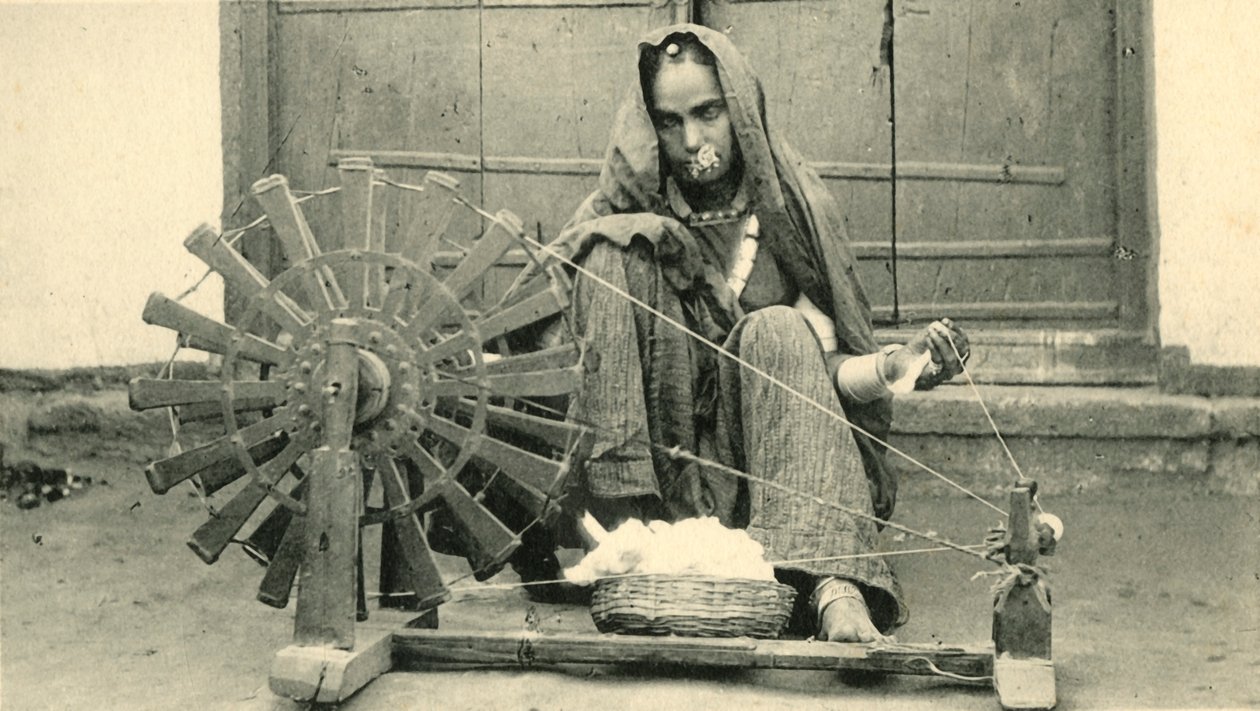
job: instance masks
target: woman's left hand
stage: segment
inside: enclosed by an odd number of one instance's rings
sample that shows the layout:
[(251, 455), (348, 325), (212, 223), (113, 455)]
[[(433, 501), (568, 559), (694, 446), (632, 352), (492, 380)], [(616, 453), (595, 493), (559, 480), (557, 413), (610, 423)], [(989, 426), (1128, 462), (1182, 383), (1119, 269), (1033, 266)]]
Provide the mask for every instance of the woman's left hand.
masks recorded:
[(904, 348), (888, 357), (915, 358), (926, 352), (931, 352), (931, 361), (923, 370), (916, 381), (916, 390), (929, 390), (963, 372), (964, 365), (970, 356), (969, 340), (965, 332), (948, 318), (943, 318), (932, 323), (907, 343)]

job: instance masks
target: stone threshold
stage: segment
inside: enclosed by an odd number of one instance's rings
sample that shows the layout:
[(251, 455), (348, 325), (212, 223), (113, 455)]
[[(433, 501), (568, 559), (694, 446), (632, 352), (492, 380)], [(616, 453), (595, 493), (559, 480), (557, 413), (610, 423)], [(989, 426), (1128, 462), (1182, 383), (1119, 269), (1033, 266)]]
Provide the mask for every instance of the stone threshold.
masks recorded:
[[(1181, 481), (1192, 491), (1260, 495), (1260, 397), (1210, 397), (1164, 393), (1153, 387), (1009, 386), (981, 385), (977, 388), (1024, 474), (1037, 480), (1047, 493), (1110, 491)], [(929, 392), (917, 392), (896, 398), (892, 444), (929, 466), (967, 486), (998, 493), (1014, 476), (1014, 469), (969, 385), (952, 383)], [(943, 493), (950, 488), (895, 453), (889, 461), (903, 476), (902, 492)]]

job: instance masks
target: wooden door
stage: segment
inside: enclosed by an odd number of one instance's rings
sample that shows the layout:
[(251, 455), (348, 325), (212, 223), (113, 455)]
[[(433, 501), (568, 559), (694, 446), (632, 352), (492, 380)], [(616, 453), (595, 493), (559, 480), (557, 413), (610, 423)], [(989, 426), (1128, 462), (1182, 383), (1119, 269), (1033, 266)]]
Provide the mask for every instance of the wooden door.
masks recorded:
[(1048, 382), (1149, 382), (1155, 377), (1147, 277), (1155, 265), (1146, 224), (1143, 95), (1145, 3), (1120, 0), (698, 0), (697, 17), (711, 27), (727, 32), (750, 58), (767, 88), (769, 120), (812, 162), (841, 202), (884, 340), (902, 340), (924, 323), (947, 314), (967, 324), (979, 343), (976, 371), (989, 381)]
[(687, 6), (648, 0), (588, 0), (581, 2), (533, 2), (529, 0), (485, 0), (483, 12), (483, 95), (485, 103), (483, 177), (485, 205), (510, 209), (522, 218), (532, 233), (545, 241), (554, 237), (582, 200), (594, 189), (615, 113), (635, 76), (637, 38), (654, 27), (685, 19)]
[(1115, 0), (1041, 0), (1034, 2), (898, 0), (894, 3), (897, 178), (896, 208), (900, 314), (919, 321), (941, 312), (986, 325), (1080, 328), (1116, 327), (1119, 316), (1117, 260), (1113, 258), (1116, 230), (1113, 39)]

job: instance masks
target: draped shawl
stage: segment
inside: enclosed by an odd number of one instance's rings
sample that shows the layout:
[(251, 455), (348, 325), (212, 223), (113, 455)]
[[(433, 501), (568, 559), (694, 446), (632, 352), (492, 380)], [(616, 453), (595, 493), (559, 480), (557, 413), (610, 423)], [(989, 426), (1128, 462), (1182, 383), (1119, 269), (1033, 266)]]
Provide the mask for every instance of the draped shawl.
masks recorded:
[[(786, 141), (767, 126), (762, 88), (750, 65), (725, 35), (704, 26), (681, 24), (658, 29), (644, 36), (637, 48), (640, 57), (675, 32), (694, 35), (717, 59), (717, 71), (743, 161), (742, 190), (761, 225), (761, 246), (772, 251), (785, 276), (835, 322), (840, 352), (855, 356), (879, 350), (872, 331), (870, 306), (857, 277), (841, 210), (818, 176)], [(654, 246), (656, 258), (670, 284), (680, 290), (700, 288), (738, 317), (738, 304), (702, 258), (694, 237), (672, 214), (665, 196), (667, 174), (640, 80), (635, 78), (617, 113), (596, 190), (586, 199), (552, 245), (560, 254), (579, 259), (600, 238), (626, 247), (636, 237), (644, 237)], [(886, 466), (884, 447), (855, 431), (877, 516), (888, 518), (895, 502), (896, 479)], [(888, 399), (863, 404), (843, 403), (847, 419), (882, 440), (887, 440), (892, 415)]]

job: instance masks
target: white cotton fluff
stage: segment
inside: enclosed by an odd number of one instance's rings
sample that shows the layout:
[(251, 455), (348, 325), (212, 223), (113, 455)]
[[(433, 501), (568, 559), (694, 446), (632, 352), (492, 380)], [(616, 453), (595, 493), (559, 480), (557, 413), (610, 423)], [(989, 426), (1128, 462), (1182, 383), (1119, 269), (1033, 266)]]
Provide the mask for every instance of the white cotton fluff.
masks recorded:
[(589, 585), (603, 577), (630, 574), (690, 575), (775, 581), (773, 568), (764, 558), (764, 548), (744, 531), (726, 528), (714, 517), (685, 519), (673, 524), (662, 521), (654, 521), (647, 525), (635, 519), (629, 520), (610, 533), (605, 531), (588, 514), (583, 524), (599, 544), (576, 565), (564, 571), (566, 580), (579, 585)]

